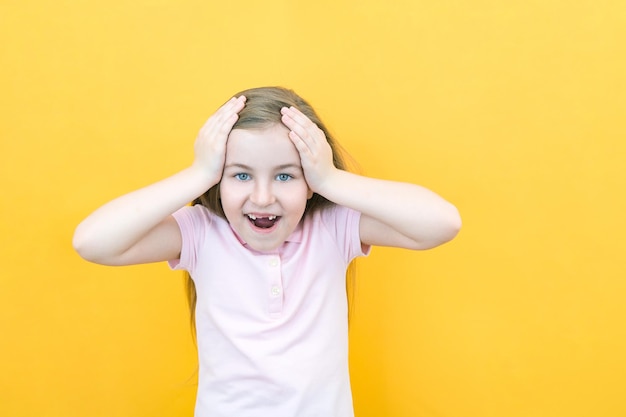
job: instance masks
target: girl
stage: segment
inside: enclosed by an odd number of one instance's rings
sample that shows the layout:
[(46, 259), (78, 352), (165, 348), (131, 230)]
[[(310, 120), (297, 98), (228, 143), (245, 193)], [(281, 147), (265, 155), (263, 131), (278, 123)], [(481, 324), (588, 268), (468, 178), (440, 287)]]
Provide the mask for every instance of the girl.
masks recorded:
[(290, 90), (273, 87), (244, 90), (226, 103), (204, 124), (195, 142), (195, 159), (190, 166), (166, 179), (113, 200), (92, 213), (76, 228), (73, 245), (83, 258), (104, 265), (125, 265), (169, 260), (170, 267), (190, 272), (197, 295), (195, 315), (200, 368), (196, 412), (197, 417), (306, 417), (353, 417), (348, 367), (346, 268), (355, 257), (367, 254), (373, 244), (418, 250), (435, 247), (455, 237), (461, 225), (456, 208), (433, 192), (416, 185), (370, 178), (345, 171), (338, 146), (309, 104)]

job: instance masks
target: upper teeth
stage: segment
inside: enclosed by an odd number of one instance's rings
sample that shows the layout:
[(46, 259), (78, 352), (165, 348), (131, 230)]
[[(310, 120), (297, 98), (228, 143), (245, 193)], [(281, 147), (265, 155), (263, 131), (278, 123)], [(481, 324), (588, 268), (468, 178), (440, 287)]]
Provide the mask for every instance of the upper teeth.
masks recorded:
[[(248, 214), (247, 216), (252, 220), (256, 220), (257, 219), (256, 215), (252, 214)], [(273, 215), (267, 217), (269, 218), (267, 219), (271, 220), (275, 220), (277, 216)]]

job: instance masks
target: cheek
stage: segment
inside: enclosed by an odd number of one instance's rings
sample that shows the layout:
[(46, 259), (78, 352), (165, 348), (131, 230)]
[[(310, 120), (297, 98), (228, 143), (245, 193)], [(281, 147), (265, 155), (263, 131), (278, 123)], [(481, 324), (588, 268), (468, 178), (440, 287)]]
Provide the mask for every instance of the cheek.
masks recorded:
[(241, 192), (237, 192), (237, 189), (231, 185), (222, 183), (220, 186), (220, 201), (224, 211), (228, 216), (228, 213), (238, 209), (241, 204)]
[(309, 193), (308, 188), (299, 187), (298, 189), (294, 190), (287, 194), (286, 198), (288, 202), (289, 208), (295, 212), (303, 213), (305, 209), (307, 202), (309, 198)]

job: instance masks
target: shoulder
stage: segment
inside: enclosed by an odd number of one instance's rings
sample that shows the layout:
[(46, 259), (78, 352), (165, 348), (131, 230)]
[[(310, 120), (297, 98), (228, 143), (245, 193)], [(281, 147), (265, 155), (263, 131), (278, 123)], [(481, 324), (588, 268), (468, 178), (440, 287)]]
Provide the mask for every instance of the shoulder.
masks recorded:
[(321, 231), (321, 235), (326, 235), (325, 239), (329, 239), (333, 241), (336, 248), (350, 260), (356, 256), (360, 256), (369, 253), (369, 247), (362, 245), (360, 235), (360, 225), (361, 213), (355, 210), (342, 206), (333, 204), (311, 213), (310, 220), (312, 229)]
[(175, 269), (184, 269), (190, 272), (194, 272), (200, 259), (205, 259), (207, 254), (214, 254), (216, 249), (227, 246), (230, 243), (228, 239), (234, 239), (226, 221), (202, 205), (184, 206), (172, 214), (180, 230), (181, 242), (181, 248), (179, 257), (169, 264)]
[(349, 228), (351, 226), (358, 225), (361, 215), (361, 213), (352, 209), (339, 205), (333, 204), (320, 209), (319, 209), (311, 216), (313, 223), (332, 230)]
[(208, 226), (218, 219), (220, 218), (204, 206), (199, 204), (191, 206), (186, 206), (176, 211), (173, 215), (181, 228), (188, 227)]
[(206, 237), (209, 233), (214, 236), (230, 235), (232, 232), (226, 220), (213, 212), (206, 207), (198, 204), (199, 205), (186, 206), (173, 213), (173, 217), (177, 222), (184, 240), (188, 240), (190, 236), (195, 236), (195, 241), (204, 241)]

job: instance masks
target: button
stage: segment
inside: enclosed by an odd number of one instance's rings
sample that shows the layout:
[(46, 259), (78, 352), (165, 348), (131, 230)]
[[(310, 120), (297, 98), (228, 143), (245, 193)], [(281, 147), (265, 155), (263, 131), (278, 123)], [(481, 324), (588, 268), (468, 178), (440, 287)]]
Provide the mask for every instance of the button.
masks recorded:
[(269, 261), (269, 265), (272, 267), (276, 267), (277, 266), (279, 262), (277, 258), (273, 258)]
[(281, 288), (279, 286), (275, 285), (276, 286), (272, 286), (271, 291), (272, 296), (278, 297), (281, 293)]

